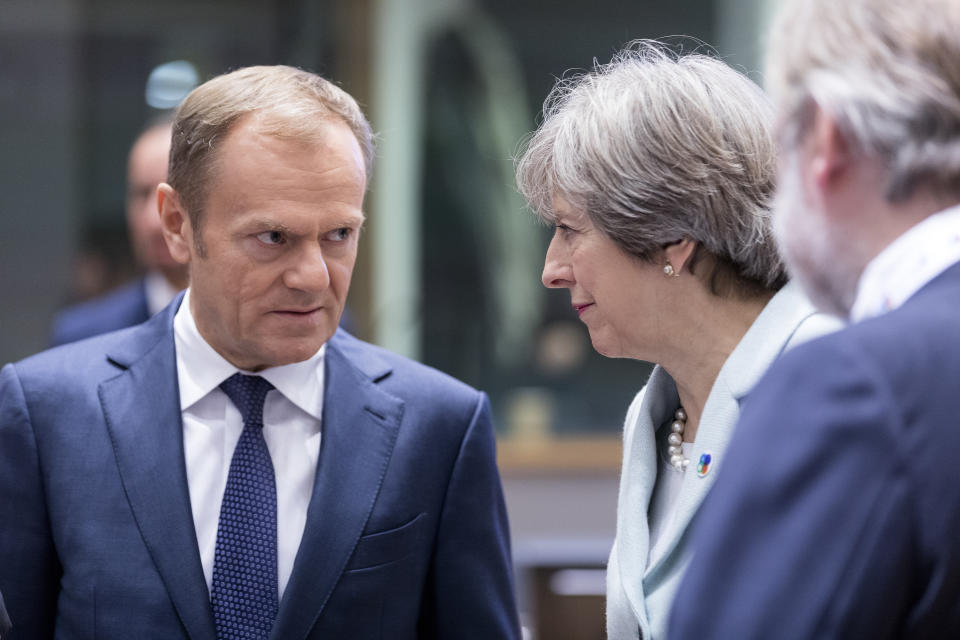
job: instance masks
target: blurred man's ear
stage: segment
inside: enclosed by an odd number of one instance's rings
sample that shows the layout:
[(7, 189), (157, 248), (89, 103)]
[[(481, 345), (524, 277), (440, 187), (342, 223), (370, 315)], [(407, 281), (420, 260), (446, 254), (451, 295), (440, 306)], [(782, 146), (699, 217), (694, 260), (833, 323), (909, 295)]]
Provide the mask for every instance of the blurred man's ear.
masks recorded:
[(818, 190), (830, 189), (847, 175), (851, 160), (851, 148), (846, 136), (839, 128), (835, 119), (817, 105), (815, 109), (812, 126), (806, 142), (810, 174)]
[(158, 207), (163, 235), (171, 255), (176, 261), (182, 264), (188, 264), (192, 258), (193, 234), (189, 216), (182, 204), (178, 194), (168, 183), (162, 183), (158, 186), (157, 193)]

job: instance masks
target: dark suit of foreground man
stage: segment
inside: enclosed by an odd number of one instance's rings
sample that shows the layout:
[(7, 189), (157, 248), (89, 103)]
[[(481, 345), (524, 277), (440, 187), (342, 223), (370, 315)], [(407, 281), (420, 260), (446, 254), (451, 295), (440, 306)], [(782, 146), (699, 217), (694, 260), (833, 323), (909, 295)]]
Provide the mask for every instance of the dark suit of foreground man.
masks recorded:
[[(336, 331), (356, 255), (363, 200), (372, 153), (370, 129), (352, 98), (317, 76), (285, 67), (254, 67), (216, 78), (195, 90), (177, 112), (169, 182), (157, 192), (162, 225), (173, 256), (190, 267), (190, 290), (145, 324), (52, 350), (4, 368), (0, 380), (0, 584), (16, 627), (10, 638), (270, 638), (287, 640), (310, 638), (518, 638), (506, 518), (496, 466), (487, 397), (447, 376)], [(239, 371), (260, 373), (262, 419), (244, 410), (246, 397), (224, 393)], [(219, 511), (225, 487), (248, 487), (268, 476), (277, 489), (240, 492), (240, 509)], [(233, 593), (228, 579), (234, 562), (256, 565)], [(260, 561), (237, 551), (276, 537)], [(233, 453), (266, 444), (266, 463)], [(247, 636), (250, 610), (262, 631)]]
[(774, 222), (791, 270), (818, 305), (852, 321), (847, 329), (804, 345), (782, 356), (747, 399), (726, 460), (697, 527), (693, 562), (677, 594), (671, 617), (671, 638), (802, 639), (960, 639), (960, 117), (960, 4), (953, 0), (795, 0), (787, 4), (774, 33), (767, 76), (779, 107), (783, 153)]
[(0, 639), (4, 638), (6, 633), (10, 630), (11, 624), (5, 606), (2, 595), (0, 593)]

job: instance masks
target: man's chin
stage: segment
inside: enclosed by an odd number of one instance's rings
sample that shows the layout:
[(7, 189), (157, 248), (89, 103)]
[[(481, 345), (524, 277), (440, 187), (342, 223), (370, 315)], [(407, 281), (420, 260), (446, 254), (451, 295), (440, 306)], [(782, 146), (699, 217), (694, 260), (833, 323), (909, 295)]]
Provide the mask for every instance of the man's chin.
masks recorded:
[(792, 277), (798, 284), (813, 305), (820, 311), (843, 319), (847, 319), (853, 304), (856, 289), (849, 290), (850, 286), (845, 286), (844, 277), (838, 273), (822, 273), (816, 270), (791, 265), (788, 259), (788, 270)]
[(259, 338), (256, 344), (251, 344), (245, 352), (259, 354), (257, 360), (260, 369), (287, 365), (305, 361), (314, 356), (333, 335), (333, 331), (323, 330), (317, 330), (308, 333), (299, 335), (294, 332), (272, 332)]
[(318, 352), (324, 343), (320, 343), (315, 346), (300, 348), (295, 348), (280, 350), (275, 350), (254, 361), (247, 366), (240, 366), (239, 368), (251, 371), (260, 371), (265, 369), (294, 364), (308, 360)]

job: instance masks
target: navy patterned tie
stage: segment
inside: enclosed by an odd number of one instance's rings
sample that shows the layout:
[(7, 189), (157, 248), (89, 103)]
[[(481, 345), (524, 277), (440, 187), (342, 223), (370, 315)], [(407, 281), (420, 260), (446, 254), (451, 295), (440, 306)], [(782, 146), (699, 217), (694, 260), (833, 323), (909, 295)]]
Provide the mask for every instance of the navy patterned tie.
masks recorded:
[(218, 640), (260, 640), (268, 637), (277, 615), (278, 605), (276, 489), (274, 468), (262, 433), (264, 399), (273, 386), (263, 378), (237, 373), (219, 385), (242, 414), (244, 427), (232, 457), (220, 513), (216, 543), (211, 598)]

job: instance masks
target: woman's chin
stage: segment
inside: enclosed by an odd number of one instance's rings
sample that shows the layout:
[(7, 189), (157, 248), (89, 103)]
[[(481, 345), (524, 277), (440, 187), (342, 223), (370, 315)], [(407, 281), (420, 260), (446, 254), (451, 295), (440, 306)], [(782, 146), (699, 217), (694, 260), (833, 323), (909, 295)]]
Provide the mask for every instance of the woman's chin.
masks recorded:
[(591, 331), (591, 340), (594, 350), (601, 355), (608, 358), (621, 358), (630, 356), (623, 353), (618, 342), (610, 339), (610, 336), (596, 335)]

